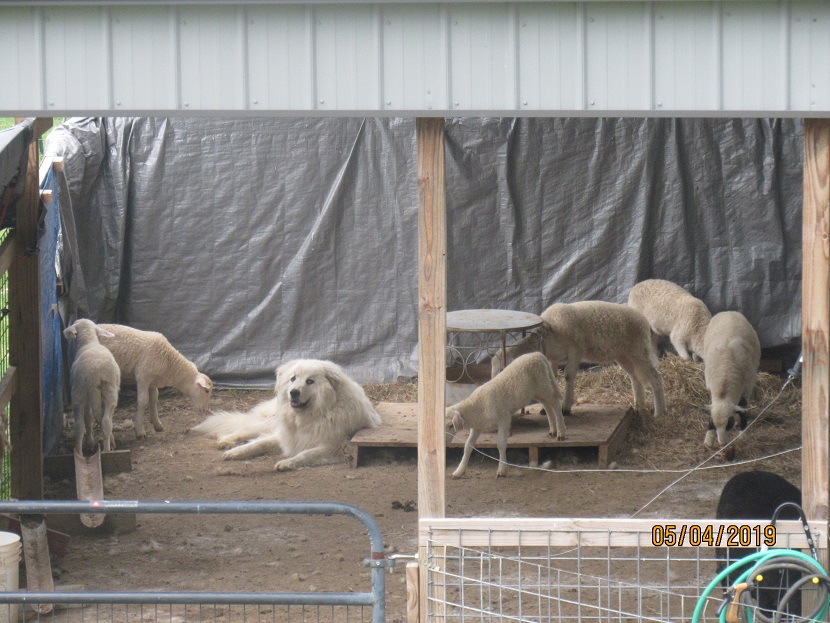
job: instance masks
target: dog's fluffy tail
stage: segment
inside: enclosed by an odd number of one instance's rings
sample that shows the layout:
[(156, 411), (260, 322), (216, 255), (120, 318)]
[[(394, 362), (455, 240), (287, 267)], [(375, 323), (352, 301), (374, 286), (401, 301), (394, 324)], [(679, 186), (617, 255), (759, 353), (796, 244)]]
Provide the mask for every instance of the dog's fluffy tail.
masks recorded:
[(201, 423), (191, 428), (193, 432), (219, 438), (233, 434), (241, 437), (250, 438), (270, 432), (273, 428), (277, 407), (276, 398), (259, 404), (248, 412), (230, 411), (221, 411), (213, 413)]

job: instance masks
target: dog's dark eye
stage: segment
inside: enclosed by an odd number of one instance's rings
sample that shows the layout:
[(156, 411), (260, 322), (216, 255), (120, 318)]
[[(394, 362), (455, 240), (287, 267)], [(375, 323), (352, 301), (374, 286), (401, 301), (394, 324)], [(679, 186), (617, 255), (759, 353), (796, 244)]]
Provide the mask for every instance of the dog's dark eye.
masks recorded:
[(312, 379), (307, 379), (306, 382), (307, 385), (311, 385), (314, 384), (315, 381)]
[(290, 379), (290, 382), (294, 382), (296, 380), (296, 376), (292, 376)]

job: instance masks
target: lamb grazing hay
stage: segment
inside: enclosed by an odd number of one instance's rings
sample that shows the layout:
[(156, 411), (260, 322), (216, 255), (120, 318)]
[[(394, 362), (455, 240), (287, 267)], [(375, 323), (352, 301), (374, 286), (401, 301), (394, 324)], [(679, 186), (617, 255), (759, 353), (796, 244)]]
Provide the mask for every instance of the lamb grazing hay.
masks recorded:
[[(712, 454), (699, 443), (708, 428), (709, 414), (700, 407), (710, 404), (710, 397), (704, 383), (703, 364), (685, 360), (672, 353), (660, 359), (659, 369), (663, 377), (667, 403), (667, 418), (642, 423), (629, 434), (626, 448), (636, 448), (649, 456), (654, 464), (666, 468), (693, 467)], [(737, 461), (768, 455), (799, 446), (801, 442), (801, 382), (797, 380), (787, 386), (775, 402), (737, 443)], [(577, 375), (576, 386), (579, 404), (631, 404), (630, 382), (626, 374), (617, 366), (595, 367), (582, 371)], [(747, 421), (752, 422), (761, 410), (777, 396), (787, 378), (761, 372), (750, 405)], [(800, 452), (793, 452), (753, 466), (762, 469), (786, 468), (800, 462)], [(626, 450), (619, 461), (623, 466), (626, 462)]]

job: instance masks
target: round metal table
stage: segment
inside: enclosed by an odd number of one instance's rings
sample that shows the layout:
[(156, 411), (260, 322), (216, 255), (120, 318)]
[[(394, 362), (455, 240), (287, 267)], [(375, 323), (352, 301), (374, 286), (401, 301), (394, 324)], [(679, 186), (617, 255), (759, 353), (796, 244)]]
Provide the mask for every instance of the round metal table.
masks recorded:
[[(526, 336), (529, 331), (542, 325), (543, 321), (541, 317), (535, 314), (520, 311), (491, 309), (471, 309), (447, 312), (446, 317), (448, 372), (454, 362), (460, 360), (460, 374), (452, 374), (453, 378), (447, 378), (447, 382), (458, 383), (465, 379), (469, 382), (478, 382), (470, 372), (470, 367), (486, 354), (492, 356), (500, 346), (505, 361), (508, 334), (517, 334), (518, 338)], [(462, 340), (461, 334), (478, 334), (480, 338), (476, 341), (467, 336)], [(500, 340), (497, 345), (493, 343), (494, 334), (498, 334)]]

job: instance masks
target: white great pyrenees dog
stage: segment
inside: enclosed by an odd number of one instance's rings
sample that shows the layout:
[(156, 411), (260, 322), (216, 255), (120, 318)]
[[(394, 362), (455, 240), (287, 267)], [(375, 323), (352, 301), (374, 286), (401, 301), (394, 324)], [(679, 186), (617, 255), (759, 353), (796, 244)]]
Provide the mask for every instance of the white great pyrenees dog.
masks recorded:
[(256, 406), (248, 412), (217, 411), (200, 424), (191, 429), (195, 432), (217, 437), (220, 448), (229, 448), (224, 454), (225, 460), (246, 459), (273, 452), (280, 453), (286, 457), (276, 463), (274, 469), (282, 471), (303, 467), (341, 462), (347, 459), (346, 448), (351, 437), (361, 428), (375, 428), (381, 425), (381, 418), (372, 405), (361, 386), (347, 376), (339, 366), (329, 361), (310, 359), (291, 360), (279, 367), (276, 374), (275, 397)]

